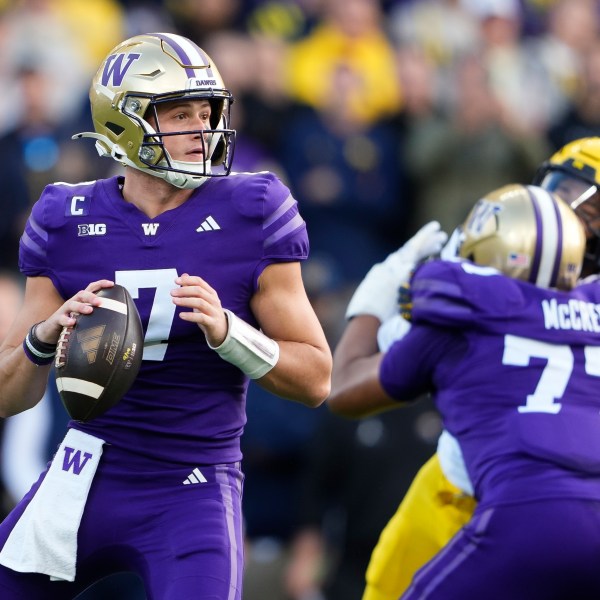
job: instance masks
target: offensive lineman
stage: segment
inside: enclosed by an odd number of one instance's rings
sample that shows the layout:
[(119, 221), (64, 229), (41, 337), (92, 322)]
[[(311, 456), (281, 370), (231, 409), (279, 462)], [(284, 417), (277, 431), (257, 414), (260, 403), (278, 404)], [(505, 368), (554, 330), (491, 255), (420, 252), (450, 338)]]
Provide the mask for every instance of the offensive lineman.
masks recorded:
[[(440, 438), (437, 453), (420, 469), (398, 509), (385, 527), (373, 552), (366, 574), (366, 586), (362, 600), (396, 600), (408, 586), (416, 570), (436, 554), (471, 517), (476, 505), (472, 484), (466, 471), (459, 444), (445, 431)], [(557, 194), (570, 204), (585, 226), (587, 241), (582, 277), (598, 273), (600, 267), (600, 137), (590, 137), (573, 141), (557, 151), (549, 160), (542, 164), (534, 179), (534, 183)], [(378, 298), (387, 298), (390, 289), (394, 299), (399, 279), (403, 281), (416, 262), (414, 258), (421, 259), (436, 252), (432, 248), (441, 247), (446, 236), (432, 223), (424, 227), (410, 244), (423, 247), (421, 253), (415, 257), (404, 255), (400, 272), (387, 291), (378, 289)], [(406, 333), (407, 325), (398, 315), (382, 324), (378, 336), (380, 350), (385, 351), (398, 336)], [(454, 252), (452, 239), (445, 250)]]
[[(434, 261), (418, 268), (411, 283), (413, 328), (384, 355), (376, 353), (378, 320), (369, 309), (368, 285), (360, 286), (350, 305), (356, 312), (335, 352), (333, 388), (329, 403), (334, 412), (355, 417), (390, 408), (430, 390), (434, 392), (446, 429), (458, 439), (479, 505), (471, 520), (434, 559), (418, 572), (403, 598), (438, 598), (448, 600), (469, 597), (528, 599), (596, 598), (600, 592), (600, 581), (593, 562), (598, 551), (600, 452), (597, 436), (598, 399), (593, 392), (600, 346), (597, 312), (600, 289), (595, 281), (581, 284), (569, 294), (562, 291), (574, 285), (582, 263), (585, 240), (582, 226), (573, 213), (555, 196), (533, 186), (510, 186), (488, 195), (477, 204), (464, 224), (460, 255), (475, 262)], [(559, 317), (568, 306), (573, 318)], [(526, 282), (505, 278), (499, 271)]]

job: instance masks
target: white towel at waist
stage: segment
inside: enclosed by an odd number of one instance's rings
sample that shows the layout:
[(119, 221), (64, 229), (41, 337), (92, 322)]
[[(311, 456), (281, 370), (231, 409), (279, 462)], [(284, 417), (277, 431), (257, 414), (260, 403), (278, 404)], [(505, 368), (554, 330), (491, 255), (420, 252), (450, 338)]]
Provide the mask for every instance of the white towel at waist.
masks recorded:
[(103, 440), (74, 429), (69, 429), (59, 448), (41, 485), (13, 529), (0, 553), (0, 564), (18, 572), (33, 572), (49, 575), (52, 579), (74, 581), (77, 555), (77, 534), (89, 492), (102, 452)]

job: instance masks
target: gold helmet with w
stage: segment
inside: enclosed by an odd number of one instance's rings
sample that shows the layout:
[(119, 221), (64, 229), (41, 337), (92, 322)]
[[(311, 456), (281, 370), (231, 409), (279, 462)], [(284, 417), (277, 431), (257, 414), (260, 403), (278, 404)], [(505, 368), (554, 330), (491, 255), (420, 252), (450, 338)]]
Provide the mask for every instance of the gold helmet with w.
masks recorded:
[(458, 255), (480, 265), (493, 267), (508, 276), (530, 282), (540, 287), (566, 289), (574, 287), (581, 273), (586, 241), (583, 225), (568, 204), (555, 194), (536, 186), (512, 184), (495, 190), (478, 200), (461, 227)]
[[(171, 33), (152, 33), (132, 37), (115, 47), (104, 60), (93, 79), (90, 91), (91, 110), (95, 131), (77, 134), (73, 138), (90, 137), (96, 139), (96, 149), (100, 155), (110, 157), (122, 164), (163, 179), (179, 188), (193, 188), (199, 186), (207, 177), (226, 176), (231, 168), (235, 131), (229, 128), (232, 98), (211, 58), (191, 40)], [(189, 131), (162, 133), (156, 110), (157, 104), (178, 100), (194, 100), (207, 99), (211, 106), (210, 129), (201, 131), (205, 145), (204, 160), (200, 162), (174, 161), (162, 143), (165, 135), (190, 135)], [(213, 169), (214, 165), (222, 165), (218, 172)]]

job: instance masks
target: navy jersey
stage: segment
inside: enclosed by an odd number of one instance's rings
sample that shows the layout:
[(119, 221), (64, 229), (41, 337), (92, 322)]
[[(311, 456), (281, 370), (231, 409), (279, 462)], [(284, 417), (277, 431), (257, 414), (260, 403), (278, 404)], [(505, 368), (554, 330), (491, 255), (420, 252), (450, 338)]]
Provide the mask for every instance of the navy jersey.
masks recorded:
[(600, 283), (586, 282), (570, 292), (542, 289), (531, 284), (503, 276), (493, 269), (478, 267), (468, 262), (433, 261), (418, 268), (413, 280), (413, 327), (406, 337), (393, 345), (383, 360), (380, 375), (382, 386), (394, 398), (405, 400), (422, 391), (432, 391), (447, 430), (459, 440), (477, 499), (483, 504), (497, 504), (528, 500), (571, 497), (600, 499)]
[(270, 263), (303, 260), (308, 256), (308, 241), (305, 224), (289, 191), (272, 173), (239, 173), (206, 181), (185, 203), (152, 219), (121, 197), (119, 177), (78, 184), (57, 184), (48, 186), (34, 206), (20, 243), (20, 268), (26, 276), (48, 276), (65, 300), (97, 279), (111, 279), (127, 288), (136, 302), (145, 331), (144, 359), (137, 381), (117, 406), (88, 424), (71, 423), (76, 428), (157, 459), (189, 465), (227, 463), (241, 460), (239, 440), (245, 421), (245, 394), (248, 381), (241, 371), (210, 350), (198, 325), (181, 320), (169, 294), (177, 275), (199, 275), (217, 290), (223, 306), (256, 327), (249, 303), (263, 269)]

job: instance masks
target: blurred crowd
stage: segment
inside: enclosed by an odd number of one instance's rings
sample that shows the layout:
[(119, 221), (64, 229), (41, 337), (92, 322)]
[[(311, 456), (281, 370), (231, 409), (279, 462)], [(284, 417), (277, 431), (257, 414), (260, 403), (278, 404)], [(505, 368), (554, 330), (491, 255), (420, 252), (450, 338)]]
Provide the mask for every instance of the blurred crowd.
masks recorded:
[[(0, 268), (6, 281), (18, 280), (18, 240), (30, 210), (46, 183), (83, 181), (116, 174), (117, 164), (99, 159), (91, 142), (70, 140), (74, 133), (92, 130), (87, 93), (91, 78), (110, 48), (131, 35), (153, 31), (177, 32), (192, 39), (212, 56), (234, 97), (233, 126), (238, 133), (233, 170), (272, 170), (290, 186), (307, 223), (311, 244), (311, 258), (303, 268), (307, 287), (333, 347), (344, 323), (344, 309), (351, 292), (373, 263), (382, 259), (428, 221), (435, 218), (450, 232), (479, 196), (508, 182), (529, 183), (539, 163), (567, 141), (600, 133), (600, 1), (587, 0), (0, 0)], [(433, 407), (427, 404), (353, 424), (328, 415), (326, 408), (313, 411), (271, 398), (261, 389), (252, 387), (248, 403), (248, 427), (243, 441), (247, 476), (245, 496), (248, 539), (247, 600), (359, 600), (369, 553), (420, 464), (434, 452), (440, 425)], [(19, 462), (4, 435), (2, 463), (19, 472)], [(0, 322), (13, 308), (1, 285)], [(30, 441), (18, 435), (20, 449)], [(14, 500), (7, 490), (5, 505)]]

